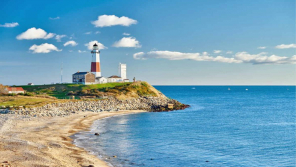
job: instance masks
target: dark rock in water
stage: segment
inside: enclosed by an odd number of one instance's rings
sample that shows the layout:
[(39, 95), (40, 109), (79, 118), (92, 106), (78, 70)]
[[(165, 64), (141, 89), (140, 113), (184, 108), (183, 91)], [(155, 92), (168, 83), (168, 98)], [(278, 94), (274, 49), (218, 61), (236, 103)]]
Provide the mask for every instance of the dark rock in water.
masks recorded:
[(150, 160), (154, 160), (152, 157)]
[(210, 161), (206, 161), (204, 162), (208, 162)]
[(99, 136), (101, 134), (98, 133), (93, 134)]

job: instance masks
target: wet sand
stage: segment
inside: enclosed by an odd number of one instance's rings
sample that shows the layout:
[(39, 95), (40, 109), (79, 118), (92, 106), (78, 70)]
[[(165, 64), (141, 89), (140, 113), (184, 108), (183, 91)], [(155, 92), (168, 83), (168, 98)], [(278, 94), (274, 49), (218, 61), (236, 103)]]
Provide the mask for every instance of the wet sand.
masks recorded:
[(104, 161), (86, 151), (82, 148), (76, 147), (72, 142), (70, 136), (80, 131), (88, 130), (94, 121), (100, 119), (107, 117), (118, 115), (144, 112), (146, 111), (134, 110), (130, 111), (104, 112), (97, 113), (89, 112), (81, 112), (77, 114), (64, 117), (32, 117), (20, 115), (14, 115), (6, 114), (0, 115), (0, 166), (23, 167), (59, 166), (72, 167), (86, 167), (90, 165), (97, 167), (104, 167), (109, 165)]

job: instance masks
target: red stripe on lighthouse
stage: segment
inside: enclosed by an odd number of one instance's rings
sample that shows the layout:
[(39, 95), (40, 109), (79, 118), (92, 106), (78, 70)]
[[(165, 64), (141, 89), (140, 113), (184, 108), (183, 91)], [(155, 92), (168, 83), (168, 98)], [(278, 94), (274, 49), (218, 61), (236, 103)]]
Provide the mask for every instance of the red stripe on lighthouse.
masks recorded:
[(100, 62), (91, 62), (91, 72), (101, 72), (100, 67)]

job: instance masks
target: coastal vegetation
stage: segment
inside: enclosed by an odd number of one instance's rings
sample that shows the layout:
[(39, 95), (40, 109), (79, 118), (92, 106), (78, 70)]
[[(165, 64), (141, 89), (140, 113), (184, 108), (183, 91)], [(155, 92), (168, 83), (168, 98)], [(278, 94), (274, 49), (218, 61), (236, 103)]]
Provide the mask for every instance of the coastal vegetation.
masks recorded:
[[(54, 103), (82, 100), (82, 101), (89, 100), (101, 100), (109, 98), (115, 98), (119, 100), (125, 100), (137, 98), (142, 97), (166, 97), (152, 86), (146, 82), (142, 81), (137, 82), (119, 83), (94, 84), (92, 85), (72, 84), (62, 84), (40, 85), (33, 85), (17, 86), (22, 88), (27, 92), (23, 94), (2, 94), (0, 97), (0, 108), (17, 108), (22, 107), (26, 108), (43, 106), (47, 104)], [(1, 85), (4, 90), (5, 86)]]
[(124, 98), (134, 98), (146, 96), (153, 96), (155, 97), (160, 95), (161, 93), (152, 86), (146, 82), (137, 82), (117, 83), (95, 84), (91, 85), (75, 84), (63, 84), (41, 85), (32, 85), (20, 86), (28, 93), (36, 95), (46, 95), (55, 97), (58, 99), (68, 99), (72, 96), (74, 96), (78, 99), (85, 97), (85, 96), (90, 97), (97, 98), (110, 97), (110, 96), (123, 99)]
[(43, 106), (50, 103), (59, 102), (63, 102), (63, 100), (60, 100), (53, 97), (47, 96), (30, 96), (17, 95), (13, 96), (0, 96), (0, 108), (11, 108), (28, 107), (26, 108), (34, 107)]

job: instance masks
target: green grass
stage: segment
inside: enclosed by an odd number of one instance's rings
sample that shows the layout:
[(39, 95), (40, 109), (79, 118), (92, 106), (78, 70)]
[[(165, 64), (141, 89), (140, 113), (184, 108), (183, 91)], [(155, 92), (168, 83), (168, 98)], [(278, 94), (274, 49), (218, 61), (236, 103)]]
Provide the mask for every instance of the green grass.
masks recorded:
[(119, 86), (127, 86), (131, 84), (130, 82), (128, 83), (112, 83), (100, 84), (88, 85), (84, 85), (86, 86), (82, 87), (82, 90), (89, 89), (98, 89), (113, 88)]
[(132, 83), (107, 83), (105, 84), (95, 84), (91, 85), (75, 84), (62, 84), (42, 85), (27, 85), (19, 86), (17, 87), (21, 87), (28, 92), (33, 92), (38, 95), (47, 94), (47, 95), (55, 97), (59, 99), (64, 99), (68, 98), (68, 95), (67, 95), (70, 91), (75, 92), (85, 90), (92, 90), (96, 89), (102, 91), (104, 91), (109, 88), (112, 88), (120, 86), (127, 86)]
[(42, 106), (49, 103), (54, 102), (60, 101), (58, 99), (42, 97), (37, 97), (19, 96), (0, 96), (0, 107), (4, 106), (5, 107), (17, 107), (21, 106), (25, 107)]
[[(30, 85), (18, 86), (27, 91), (27, 94), (31, 94), (34, 96), (23, 96), (19, 95), (11, 96), (0, 96), (0, 107), (8, 107), (12, 106), (15, 108), (19, 106), (31, 107), (42, 106), (49, 103), (56, 102), (64, 102), (69, 101), (69, 94), (70, 95), (74, 95), (76, 99), (80, 99), (81, 96), (90, 96), (91, 100), (97, 100), (102, 99), (107, 96), (112, 96), (124, 100), (124, 99), (152, 96), (159, 96), (158, 91), (146, 82), (137, 82), (133, 83), (129, 82), (130, 83), (116, 83), (96, 84), (92, 85), (72, 84), (63, 84), (41, 85)], [(89, 100), (85, 98), (81, 100)], [(62, 99), (68, 99), (68, 100), (60, 100)]]

